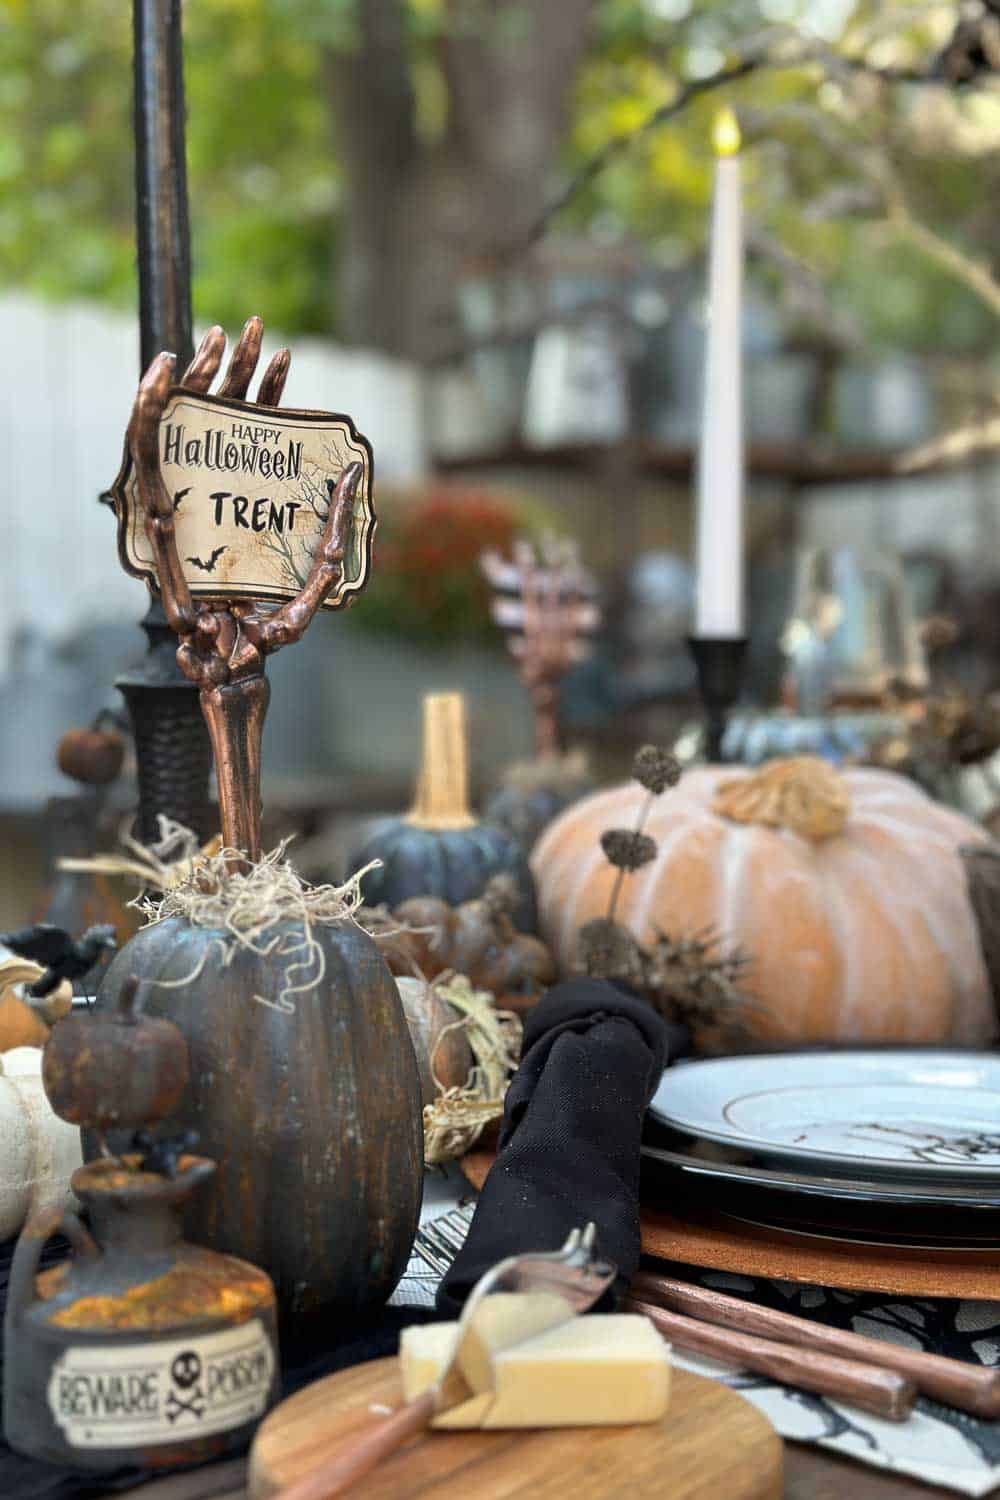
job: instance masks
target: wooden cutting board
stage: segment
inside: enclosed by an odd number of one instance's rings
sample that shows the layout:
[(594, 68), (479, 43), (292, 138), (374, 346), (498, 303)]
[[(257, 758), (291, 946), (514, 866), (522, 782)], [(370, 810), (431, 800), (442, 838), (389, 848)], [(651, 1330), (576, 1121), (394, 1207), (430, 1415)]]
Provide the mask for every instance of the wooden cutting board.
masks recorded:
[[(667, 1500), (780, 1500), (782, 1492), (782, 1442), (766, 1418), (739, 1395), (716, 1382), (674, 1368), (671, 1407), (662, 1422), (626, 1427), (601, 1427), (485, 1432), (428, 1432), (396, 1453), (354, 1487), (363, 1500), (455, 1500), (455, 1496), (474, 1495), (477, 1500), (564, 1500), (572, 1494), (574, 1500)], [(313, 1383), (277, 1407), (259, 1428), (250, 1456), (248, 1500), (267, 1500), (282, 1488), (311, 1472), (326, 1453), (363, 1425), (377, 1419), (368, 1410), (372, 1403), (395, 1408), (403, 1398), (395, 1358), (354, 1367)]]
[[(1000, 1253), (988, 1250), (937, 1250), (888, 1246), (784, 1230), (710, 1212), (698, 1206), (684, 1205), (683, 1218), (645, 1205), (640, 1210), (641, 1243), (643, 1254), (662, 1260), (767, 1279), (792, 1281), (854, 1291), (920, 1297), (1000, 1300)], [(465, 1176), (478, 1191), (482, 1186), (495, 1158), (492, 1152), (468, 1153), (459, 1164)]]

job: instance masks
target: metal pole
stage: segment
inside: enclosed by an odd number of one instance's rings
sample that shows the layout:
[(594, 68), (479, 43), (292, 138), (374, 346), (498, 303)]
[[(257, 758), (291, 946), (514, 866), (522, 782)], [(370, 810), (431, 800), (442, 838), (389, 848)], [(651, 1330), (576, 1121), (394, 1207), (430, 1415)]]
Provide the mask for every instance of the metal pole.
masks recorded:
[(163, 348), (176, 353), (180, 372), (193, 354), (190, 278), (190, 246), (187, 196), (182, 38), (180, 0), (134, 0), (134, 96), (136, 209), (139, 285), (141, 364), (142, 371)]
[[(137, 246), (138, 252), (141, 370), (164, 348), (176, 353), (181, 372), (193, 353), (186, 167), (182, 40), (180, 0), (134, 0), (134, 96)], [(158, 596), (153, 595), (142, 625), (150, 646), (139, 667), (117, 679), (133, 723), (140, 800), (135, 834), (147, 844), (158, 838), (160, 814), (176, 820), (206, 838), (218, 827), (218, 816), (207, 800), (212, 752), (196, 686), (183, 676), (175, 661), (176, 639), (167, 625)]]

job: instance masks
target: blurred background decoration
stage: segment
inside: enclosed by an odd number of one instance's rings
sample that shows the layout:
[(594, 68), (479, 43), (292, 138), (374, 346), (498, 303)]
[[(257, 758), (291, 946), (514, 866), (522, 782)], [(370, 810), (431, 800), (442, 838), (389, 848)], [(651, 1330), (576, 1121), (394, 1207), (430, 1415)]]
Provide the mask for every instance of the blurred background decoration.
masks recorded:
[(891, 686), (901, 686), (914, 696), (927, 686), (926, 666), (900, 562), (894, 554), (858, 554), (846, 547), (806, 550), (798, 556), (795, 603), (782, 635), (781, 644), (788, 663), (783, 698), (801, 716), (829, 714), (839, 708), (877, 708), (883, 704)]
[(346, 616), (356, 629), (413, 643), (442, 645), (455, 640), (497, 644), (489, 610), (489, 589), (479, 569), (479, 558), (484, 551), (508, 553), (517, 537), (544, 531), (545, 508), (498, 490), (484, 491), (454, 484), (439, 484), (409, 494), (379, 491), (378, 567), (379, 587), (365, 605)]
[[(1000, 281), (1000, 22), (990, 0), (743, 0), (199, 0), (184, 13), (195, 321), (237, 327), (250, 310), (294, 350), (286, 401), (348, 412), (373, 441), (380, 521), (373, 586), (351, 617), (319, 619), (300, 649), (276, 660), (265, 757), (270, 836), (292, 831), (325, 852), (338, 819), (403, 807), (416, 754), (420, 696), (431, 689), (465, 692), (481, 795), (532, 748), (532, 712), (490, 617), (478, 554), (550, 532), (573, 539), (599, 584), (605, 624), (561, 693), (562, 741), (587, 751), (597, 778), (625, 769), (637, 740), (681, 736), (696, 711), (690, 659), (692, 468), (700, 419), (712, 115), (727, 102), (741, 125), (748, 259), (744, 330), (751, 645), (745, 714), (732, 726), (726, 753), (753, 760), (799, 748), (900, 767), (989, 818), (1000, 654)], [(1, 590), (0, 925), (16, 926), (42, 885), (45, 805), (76, 793), (54, 759), (63, 732), (122, 709), (113, 680), (142, 654), (143, 589), (117, 567), (111, 518), (97, 500), (115, 473), (137, 367), (130, 14), (120, 0), (6, 0), (0, 10), (0, 339), (16, 377), (0, 386)], [(86, 802), (88, 836), (106, 848), (135, 801), (129, 747), (120, 778)]]

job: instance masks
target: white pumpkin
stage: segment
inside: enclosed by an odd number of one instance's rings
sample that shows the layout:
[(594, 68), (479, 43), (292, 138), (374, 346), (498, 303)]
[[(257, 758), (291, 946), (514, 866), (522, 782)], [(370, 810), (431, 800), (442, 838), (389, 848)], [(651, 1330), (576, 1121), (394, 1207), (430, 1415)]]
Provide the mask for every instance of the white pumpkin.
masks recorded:
[(421, 1083), (422, 1102), (424, 1106), (432, 1104), (442, 1090), (465, 1085), (475, 1060), (466, 1030), (455, 1024), (461, 1020), (459, 1013), (440, 996), (435, 988), (423, 979), (403, 975), (395, 980), (416, 1056)]
[(45, 972), (43, 967), (17, 956), (0, 960), (0, 1054), (18, 1047), (43, 1048), (54, 1023), (71, 1010), (73, 998), (73, 987), (69, 980), (62, 981), (53, 993), (43, 998), (33, 998), (25, 987), (40, 979)]
[(14, 1237), (33, 1214), (63, 1204), (70, 1207), (76, 1202), (68, 1184), (72, 1174), (82, 1163), (80, 1131), (54, 1114), (44, 1092), (41, 1077), (41, 1048), (21, 1046), (0, 1055), (0, 1241)]

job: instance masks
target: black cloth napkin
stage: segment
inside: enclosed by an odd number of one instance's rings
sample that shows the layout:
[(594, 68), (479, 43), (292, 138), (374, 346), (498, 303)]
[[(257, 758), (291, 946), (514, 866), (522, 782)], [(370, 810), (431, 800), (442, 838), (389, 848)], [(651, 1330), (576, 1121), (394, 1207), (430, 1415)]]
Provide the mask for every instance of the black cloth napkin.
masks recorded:
[(672, 1049), (676, 1052), (687, 1038), (683, 1028), (668, 1026), (648, 1004), (607, 981), (582, 977), (560, 983), (529, 1011), (525, 1024), (520, 1065), (507, 1094), (496, 1160), (483, 1187), (466, 1242), (438, 1290), (437, 1307), (442, 1316), (455, 1317), (478, 1278), (501, 1259), (524, 1252), (558, 1250), (572, 1229), (594, 1221), (602, 1254), (617, 1265), (622, 1278), (632, 1278), (640, 1258), (639, 1198), (640, 1140), (644, 1114)]

